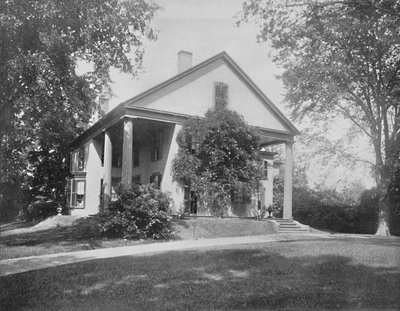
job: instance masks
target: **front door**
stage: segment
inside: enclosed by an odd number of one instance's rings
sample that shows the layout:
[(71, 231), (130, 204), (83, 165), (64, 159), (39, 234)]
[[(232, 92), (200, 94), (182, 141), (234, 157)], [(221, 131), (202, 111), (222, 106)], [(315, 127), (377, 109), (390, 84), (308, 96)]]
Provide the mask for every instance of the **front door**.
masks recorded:
[(198, 197), (197, 192), (191, 190), (190, 181), (186, 181), (184, 185), (184, 191), (185, 209), (185, 213), (192, 214), (197, 214), (197, 205)]

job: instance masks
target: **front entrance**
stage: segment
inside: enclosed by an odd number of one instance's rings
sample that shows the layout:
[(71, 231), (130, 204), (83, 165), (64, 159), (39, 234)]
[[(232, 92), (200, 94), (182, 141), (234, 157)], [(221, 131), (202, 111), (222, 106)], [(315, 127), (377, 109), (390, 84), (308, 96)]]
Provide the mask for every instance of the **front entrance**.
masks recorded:
[(184, 189), (185, 210), (185, 213), (192, 214), (197, 214), (198, 212), (198, 196), (197, 192), (192, 190), (190, 184), (190, 182), (185, 182)]

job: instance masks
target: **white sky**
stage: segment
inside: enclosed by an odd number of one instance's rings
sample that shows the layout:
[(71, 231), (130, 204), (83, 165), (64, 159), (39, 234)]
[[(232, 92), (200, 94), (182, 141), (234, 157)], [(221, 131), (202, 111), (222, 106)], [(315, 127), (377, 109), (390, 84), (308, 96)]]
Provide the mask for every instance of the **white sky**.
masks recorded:
[(112, 78), (114, 82), (112, 88), (115, 95), (111, 100), (111, 108), (120, 103), (177, 74), (177, 53), (181, 50), (193, 52), (193, 66), (223, 51), (227, 52), (250, 77), (278, 107), (283, 109), (281, 104), (283, 92), (281, 82), (274, 76), (280, 72), (268, 57), (268, 49), (266, 45), (257, 43), (257, 29), (254, 25), (246, 24), (236, 27), (236, 20), (235, 16), (241, 8), (242, 0), (156, 0), (157, 4), (162, 7), (153, 21), (153, 28), (158, 30), (158, 40), (147, 43), (143, 61), (144, 73), (135, 78), (112, 70)]

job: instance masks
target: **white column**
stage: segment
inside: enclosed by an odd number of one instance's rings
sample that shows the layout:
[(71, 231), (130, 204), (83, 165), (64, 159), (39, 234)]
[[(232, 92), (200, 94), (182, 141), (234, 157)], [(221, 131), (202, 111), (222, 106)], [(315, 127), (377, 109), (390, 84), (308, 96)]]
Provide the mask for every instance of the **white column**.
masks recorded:
[(174, 213), (178, 213), (183, 212), (185, 208), (184, 193), (184, 189), (183, 184), (178, 181), (173, 179), (172, 164), (173, 160), (178, 152), (179, 148), (177, 142), (176, 143), (177, 136), (182, 127), (181, 125), (175, 123), (174, 129), (171, 129), (171, 132), (164, 136), (164, 140), (163, 145), (169, 145), (169, 149), (165, 166), (161, 187), (162, 191), (169, 192), (171, 196), (172, 200), (172, 204), (171, 208)]
[(112, 144), (110, 134), (107, 130), (104, 136), (104, 166), (103, 189), (103, 200), (104, 208), (108, 208), (109, 204), (111, 201), (111, 197), (112, 175)]
[(124, 121), (123, 137), (123, 141), (122, 164), (122, 172), (121, 181), (123, 185), (128, 186), (131, 184), (133, 167), (133, 120), (126, 117)]
[(91, 141), (87, 144), (85, 148), (85, 152), (87, 151), (86, 175), (85, 196), (85, 207), (82, 211), (82, 216), (97, 214), (99, 212), (100, 202), (100, 188), (102, 175), (101, 162), (101, 150), (102, 146), (101, 141), (95, 139), (91, 139)]
[(285, 163), (284, 186), (284, 191), (283, 214), (283, 218), (286, 219), (291, 219), (292, 217), (292, 186), (293, 156), (293, 152), (292, 148), (293, 146), (293, 142), (289, 142), (285, 143)]

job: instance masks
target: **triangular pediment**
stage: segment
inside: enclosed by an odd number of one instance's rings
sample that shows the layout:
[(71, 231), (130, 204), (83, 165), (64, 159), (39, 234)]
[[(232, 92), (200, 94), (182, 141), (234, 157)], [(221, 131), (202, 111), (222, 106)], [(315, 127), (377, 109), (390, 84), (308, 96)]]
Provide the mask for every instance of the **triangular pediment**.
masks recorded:
[(249, 125), (266, 129), (294, 134), (298, 134), (297, 129), (261, 91), (229, 56), (224, 52), (172, 78), (124, 103), (126, 107), (138, 107), (197, 117), (202, 117), (206, 111), (214, 105), (214, 86), (216, 82), (223, 82), (228, 85), (229, 99), (228, 108), (236, 111), (241, 114)]

